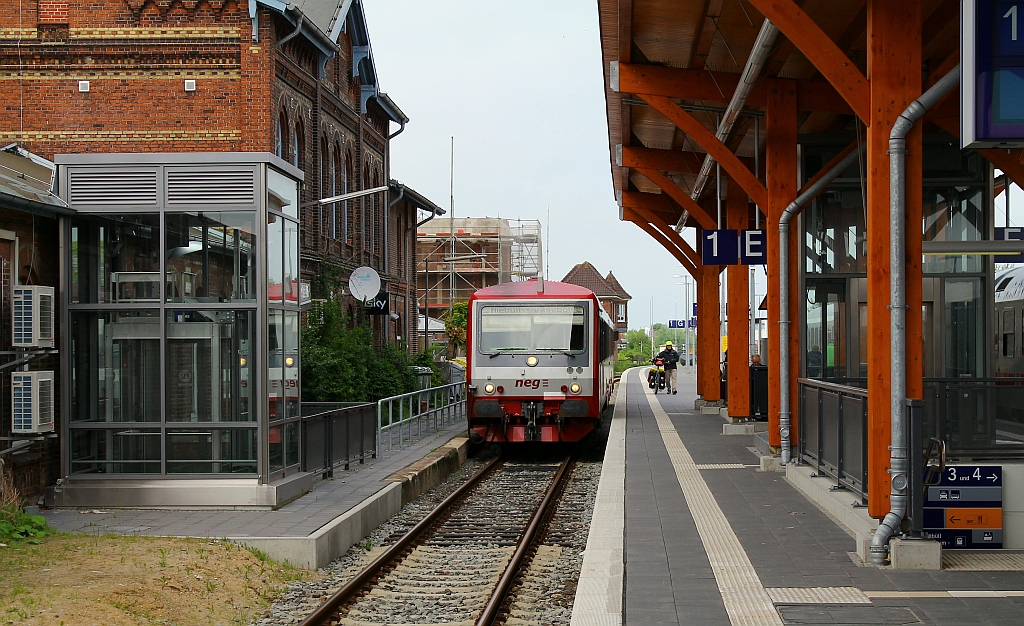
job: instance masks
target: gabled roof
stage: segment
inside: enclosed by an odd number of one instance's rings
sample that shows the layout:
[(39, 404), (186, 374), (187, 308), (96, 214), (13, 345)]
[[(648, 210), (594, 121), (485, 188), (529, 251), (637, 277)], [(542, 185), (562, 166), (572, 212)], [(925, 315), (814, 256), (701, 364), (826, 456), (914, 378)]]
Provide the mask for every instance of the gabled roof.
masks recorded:
[[(407, 123), (408, 119), (392, 100), (380, 92), (370, 42), (366, 20), (361, 0), (255, 0), (260, 4), (277, 11), (303, 32), (328, 58), (336, 52), (338, 39), (343, 31), (349, 34), (353, 50), (353, 77), (359, 77), (361, 86), (360, 113), (366, 114), (366, 102), (374, 98), (391, 120), (401, 124)], [(250, 13), (254, 11), (255, 4), (250, 2)]]
[(594, 292), (599, 298), (612, 296), (619, 297), (618, 292), (605, 280), (594, 266), (587, 261), (578, 264), (571, 269), (562, 280), (562, 282), (569, 283), (587, 288)]
[(605, 281), (611, 286), (620, 297), (627, 300), (631, 300), (631, 296), (623, 289), (621, 285), (614, 276), (611, 270), (605, 278)]

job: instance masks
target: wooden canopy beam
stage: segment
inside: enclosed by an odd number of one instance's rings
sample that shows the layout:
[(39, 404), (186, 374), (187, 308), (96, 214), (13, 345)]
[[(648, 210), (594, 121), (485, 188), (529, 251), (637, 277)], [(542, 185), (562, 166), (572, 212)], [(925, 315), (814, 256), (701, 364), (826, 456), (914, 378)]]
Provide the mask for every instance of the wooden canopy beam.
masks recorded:
[(661, 232), (679, 249), (687, 256), (695, 268), (703, 263), (697, 255), (695, 250), (666, 222), (660, 219), (655, 215), (642, 209), (637, 209), (636, 212), (654, 226)]
[(650, 236), (661, 244), (688, 272), (696, 281), (700, 280), (702, 275), (682, 251), (675, 246), (668, 238), (651, 224), (642, 219), (639, 219), (632, 222), (642, 229)]
[(767, 206), (767, 190), (732, 151), (726, 146), (699, 121), (669, 98), (662, 96), (641, 95), (640, 97), (664, 115), (716, 160), (729, 175), (733, 177), (742, 188), (754, 201), (759, 206)]
[(798, 48), (844, 99), (862, 120), (870, 120), (870, 105), (869, 82), (856, 66), (812, 19), (793, 0), (749, 0), (753, 5), (768, 19)]
[[(611, 90), (622, 93), (656, 95), (682, 99), (696, 100), (723, 105), (728, 103), (739, 82), (740, 74), (729, 72), (714, 72), (705, 70), (625, 63), (617, 63), (612, 66), (611, 79)], [(829, 83), (818, 80), (797, 80), (797, 106), (799, 110), (843, 114), (853, 114), (853, 109)], [(747, 99), (747, 105), (754, 107), (764, 107), (767, 101), (766, 87), (763, 81), (753, 87)]]
[(637, 171), (647, 178), (661, 189), (694, 217), (703, 228), (710, 229), (717, 229), (717, 221), (687, 193), (665, 175), (658, 170), (637, 168)]
[(628, 221), (623, 215), (623, 209), (644, 209), (658, 216), (668, 223), (675, 223), (683, 213), (683, 209), (665, 193), (652, 193), (627, 191), (619, 193), (620, 219)]
[(616, 147), (616, 156), (619, 166), (631, 168), (660, 170), (684, 173), (697, 174), (703, 165), (703, 156), (693, 152), (677, 150), (665, 150), (621, 145)]

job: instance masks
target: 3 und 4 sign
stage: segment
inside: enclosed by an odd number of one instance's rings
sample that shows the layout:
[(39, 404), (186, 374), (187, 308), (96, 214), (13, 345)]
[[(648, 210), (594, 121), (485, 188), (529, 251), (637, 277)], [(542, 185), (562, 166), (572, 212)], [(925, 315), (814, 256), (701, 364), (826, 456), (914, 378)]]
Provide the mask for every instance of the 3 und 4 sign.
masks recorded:
[(927, 536), (938, 540), (945, 549), (1003, 548), (1002, 498), (1002, 466), (959, 465), (945, 467), (938, 484), (926, 487), (926, 496), (923, 508), (923, 530)]
[(702, 264), (707, 265), (765, 265), (767, 261), (765, 235), (765, 230), (743, 230), (724, 229), (720, 230), (705, 230), (702, 234)]

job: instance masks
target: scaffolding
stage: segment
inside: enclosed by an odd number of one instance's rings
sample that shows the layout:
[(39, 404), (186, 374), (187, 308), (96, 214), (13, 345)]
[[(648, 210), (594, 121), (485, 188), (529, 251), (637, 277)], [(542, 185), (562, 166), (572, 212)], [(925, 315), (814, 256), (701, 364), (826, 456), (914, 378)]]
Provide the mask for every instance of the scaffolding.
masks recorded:
[(543, 275), (542, 225), (539, 220), (526, 220), (483, 217), (430, 221), (417, 231), (418, 291), (420, 308), (425, 310), (429, 293), (429, 307), (438, 312), (453, 302), (467, 301), (475, 290), (507, 282), (528, 280)]

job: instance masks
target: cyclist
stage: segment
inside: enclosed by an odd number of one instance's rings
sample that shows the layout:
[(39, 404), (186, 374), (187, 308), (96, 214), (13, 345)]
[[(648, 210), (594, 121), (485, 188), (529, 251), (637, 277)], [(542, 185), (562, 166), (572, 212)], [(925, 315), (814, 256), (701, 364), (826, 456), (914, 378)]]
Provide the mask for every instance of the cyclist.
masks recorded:
[(672, 341), (666, 342), (665, 347), (657, 356), (663, 359), (666, 378), (666, 386), (673, 394), (677, 394), (676, 384), (677, 364), (679, 360), (679, 353), (674, 349)]

